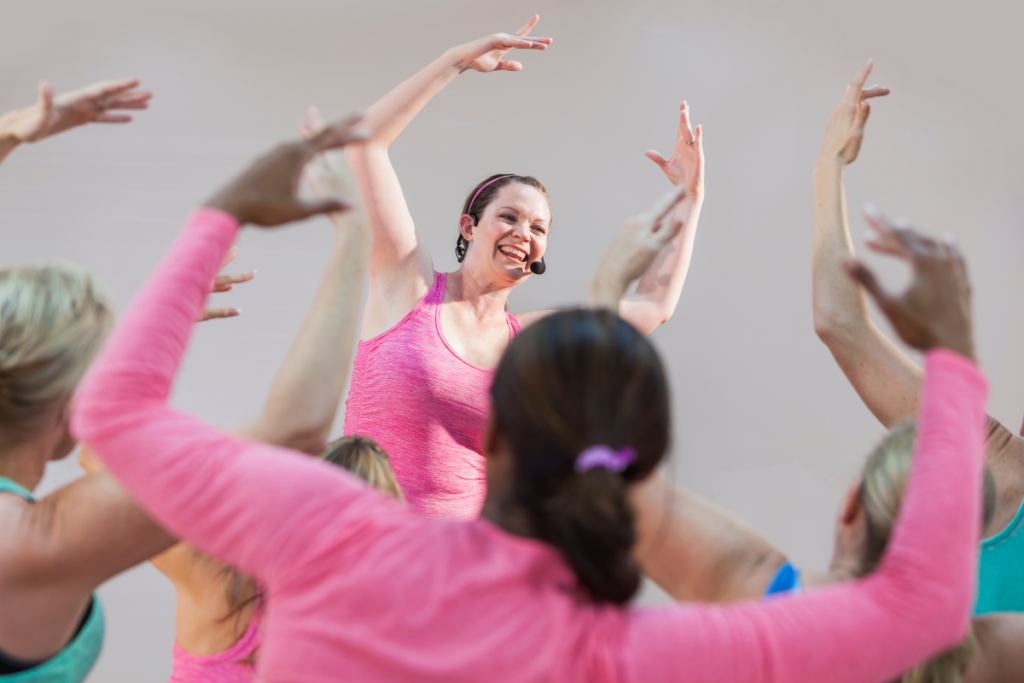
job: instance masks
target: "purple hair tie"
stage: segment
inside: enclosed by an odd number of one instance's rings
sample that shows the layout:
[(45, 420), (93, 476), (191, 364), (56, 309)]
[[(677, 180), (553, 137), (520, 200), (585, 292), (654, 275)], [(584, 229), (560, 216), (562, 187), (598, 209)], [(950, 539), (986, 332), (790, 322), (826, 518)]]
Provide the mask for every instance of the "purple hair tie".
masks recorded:
[(483, 190), (490, 185), (502, 179), (514, 176), (516, 174), (507, 174), (509, 175), (500, 176), (486, 183), (477, 190), (467, 208), (467, 214), (471, 210), (474, 204), (476, 199)]
[(577, 458), (574, 467), (577, 472), (583, 472), (598, 467), (603, 467), (613, 472), (620, 473), (636, 460), (636, 451), (631, 447), (623, 447), (616, 451), (605, 445), (594, 445), (581, 452)]

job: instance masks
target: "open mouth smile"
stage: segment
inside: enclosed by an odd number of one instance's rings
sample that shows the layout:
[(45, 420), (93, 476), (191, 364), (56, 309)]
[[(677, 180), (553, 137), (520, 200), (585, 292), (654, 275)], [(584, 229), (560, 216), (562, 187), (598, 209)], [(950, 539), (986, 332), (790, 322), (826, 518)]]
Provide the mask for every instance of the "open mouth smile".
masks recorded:
[(510, 258), (521, 263), (525, 263), (528, 257), (528, 253), (522, 249), (509, 245), (501, 245), (498, 250)]

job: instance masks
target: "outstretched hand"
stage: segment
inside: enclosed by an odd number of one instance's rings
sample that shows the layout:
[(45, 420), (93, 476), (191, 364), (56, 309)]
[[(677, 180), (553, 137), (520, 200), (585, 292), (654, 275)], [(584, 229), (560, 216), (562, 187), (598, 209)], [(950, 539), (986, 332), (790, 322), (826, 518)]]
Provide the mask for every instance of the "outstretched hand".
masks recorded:
[(134, 90), (139, 84), (138, 79), (124, 79), (115, 81), (103, 81), (72, 92), (55, 97), (51, 86), (45, 82), (40, 83), (38, 99), (35, 105), (10, 115), (8, 126), (10, 132), (19, 142), (32, 143), (87, 123), (127, 123), (133, 120), (131, 115), (113, 112), (147, 109), (152, 92)]
[[(305, 167), (304, 176), (315, 197), (346, 197), (353, 208), (358, 210), (361, 206), (361, 200), (357, 183), (349, 165), (346, 161), (342, 151), (328, 151), (317, 155)], [(325, 129), (325, 122), (317, 107), (311, 105), (307, 111), (307, 118), (299, 123), (299, 130), (304, 139), (311, 140)]]
[(459, 66), (463, 70), (475, 70), (481, 72), (490, 72), (500, 70), (521, 71), (523, 67), (520, 62), (513, 60), (506, 61), (502, 58), (512, 49), (524, 49), (545, 50), (552, 42), (551, 38), (529, 37), (529, 34), (539, 21), (539, 16), (535, 15), (530, 21), (514, 34), (498, 33), (479, 39), (456, 48)]
[(674, 214), (674, 209), (687, 195), (687, 188), (683, 186), (674, 188), (665, 194), (647, 211), (626, 221), (616, 238), (605, 253), (591, 289), (589, 300), (590, 305), (617, 309), (620, 300), (631, 283), (639, 278), (651, 264), (663, 246), (679, 233), (683, 226), (683, 221)]
[(876, 210), (868, 209), (867, 221), (879, 236), (866, 242), (871, 250), (896, 256), (909, 262), (914, 270), (910, 286), (902, 294), (893, 295), (883, 289), (872, 271), (856, 259), (847, 259), (843, 265), (849, 275), (863, 286), (875, 301), (903, 340), (912, 347), (924, 351), (936, 348), (947, 348), (973, 360), (974, 354), (970, 299), (971, 293), (964, 259), (949, 235), (942, 244), (919, 233), (905, 222), (892, 221)]
[(704, 156), (702, 146), (702, 128), (699, 124), (694, 131), (691, 126), (688, 103), (684, 101), (680, 106), (680, 120), (676, 143), (670, 158), (666, 160), (661, 154), (654, 150), (647, 150), (646, 156), (656, 163), (675, 186), (685, 185), (691, 200), (702, 197), (704, 190)]
[(348, 210), (352, 205), (340, 198), (323, 198), (304, 200), (297, 197), (297, 186), (304, 167), (315, 155), (369, 138), (368, 131), (357, 128), (362, 117), (355, 116), (327, 127), (310, 139), (281, 144), (262, 157), (208, 201), (205, 206), (221, 210), (232, 215), (242, 224), (250, 223), (265, 227), (273, 227), (321, 214)]
[(838, 159), (843, 164), (852, 163), (858, 156), (863, 139), (864, 131), (871, 109), (868, 99), (887, 95), (892, 91), (875, 85), (865, 90), (864, 86), (873, 68), (873, 61), (869, 61), (850, 84), (842, 101), (834, 110), (827, 124), (821, 150), (822, 158)]
[[(232, 290), (234, 285), (250, 281), (255, 277), (256, 271), (251, 271), (247, 273), (228, 275), (218, 275), (211, 286), (210, 293), (220, 293)], [(201, 322), (214, 319), (240, 316), (241, 310), (234, 307), (216, 307), (214, 308), (204, 308), (197, 322)], [(227, 254), (221, 264), (222, 269), (234, 260), (239, 252), (236, 245)]]

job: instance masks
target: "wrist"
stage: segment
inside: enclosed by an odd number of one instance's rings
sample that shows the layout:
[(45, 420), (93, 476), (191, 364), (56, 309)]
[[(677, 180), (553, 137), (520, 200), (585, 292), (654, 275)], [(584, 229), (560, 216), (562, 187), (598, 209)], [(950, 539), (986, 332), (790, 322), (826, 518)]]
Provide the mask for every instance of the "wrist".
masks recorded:
[(0, 117), (0, 145), (5, 149), (11, 149), (22, 142), (14, 132), (14, 124), (17, 116), (17, 112), (13, 112)]
[(814, 169), (814, 176), (841, 176), (843, 173), (847, 164), (844, 158), (840, 156), (822, 152), (817, 159)]
[(459, 45), (449, 49), (442, 55), (441, 59), (447, 68), (453, 70), (456, 75), (460, 75), (471, 68), (465, 60), (463, 56), (463, 51), (464, 45)]

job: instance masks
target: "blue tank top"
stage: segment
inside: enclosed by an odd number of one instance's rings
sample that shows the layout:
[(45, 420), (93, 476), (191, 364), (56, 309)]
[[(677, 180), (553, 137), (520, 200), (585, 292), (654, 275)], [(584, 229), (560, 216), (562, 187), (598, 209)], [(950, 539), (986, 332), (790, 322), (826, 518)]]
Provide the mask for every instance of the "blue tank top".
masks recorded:
[[(87, 616), (68, 645), (53, 657), (32, 667), (16, 673), (0, 674), (0, 683), (81, 683), (92, 668), (98, 658), (103, 642), (105, 627), (103, 613), (98, 597), (94, 594)], [(0, 476), (0, 493), (12, 493), (30, 501), (35, 500), (31, 493), (13, 481)]]

